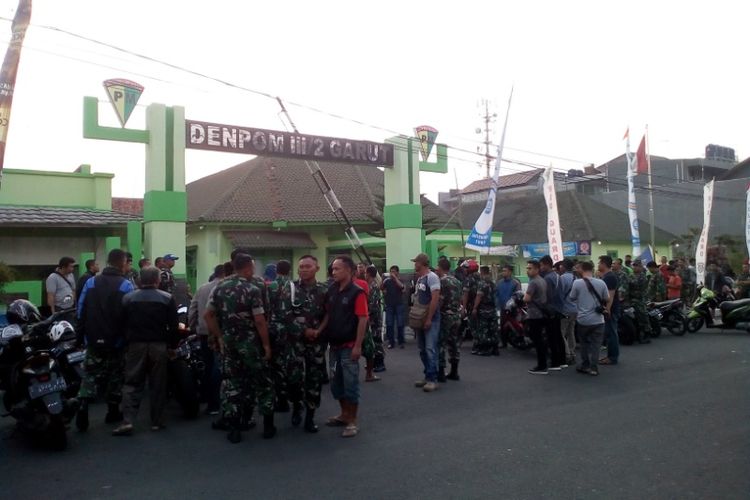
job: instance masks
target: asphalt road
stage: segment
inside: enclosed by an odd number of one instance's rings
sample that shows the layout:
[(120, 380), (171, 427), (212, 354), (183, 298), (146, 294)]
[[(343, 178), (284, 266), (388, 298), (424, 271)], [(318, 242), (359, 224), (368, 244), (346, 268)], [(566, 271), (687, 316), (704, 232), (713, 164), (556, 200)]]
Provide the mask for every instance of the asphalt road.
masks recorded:
[[(618, 367), (602, 367), (599, 378), (581, 375), (570, 369), (544, 377), (526, 374), (535, 359), (531, 353), (504, 350), (499, 358), (470, 357), (465, 346), (460, 382), (450, 382), (431, 395), (412, 387), (421, 370), (415, 346), (389, 352), (382, 382), (364, 384), (359, 436), (353, 439), (340, 438), (337, 430), (321, 426), (321, 432), (312, 436), (290, 426), (288, 413), (280, 416), (278, 437), (270, 441), (260, 439), (260, 428), (245, 434), (242, 444), (230, 445), (223, 434), (209, 429), (209, 416), (191, 422), (180, 419), (177, 407), (170, 406), (167, 430), (150, 433), (145, 406), (133, 438), (110, 437), (111, 426), (103, 424), (103, 405), (97, 405), (89, 432), (83, 435), (72, 429), (69, 450), (61, 453), (30, 447), (28, 442), (14, 435), (11, 419), (0, 420), (0, 486), (3, 498), (140, 498), (383, 498), (646, 499), (749, 499), (750, 490), (750, 336), (744, 332), (702, 332), (679, 338), (666, 334), (649, 346), (623, 347)], [(319, 420), (336, 412), (326, 386)]]

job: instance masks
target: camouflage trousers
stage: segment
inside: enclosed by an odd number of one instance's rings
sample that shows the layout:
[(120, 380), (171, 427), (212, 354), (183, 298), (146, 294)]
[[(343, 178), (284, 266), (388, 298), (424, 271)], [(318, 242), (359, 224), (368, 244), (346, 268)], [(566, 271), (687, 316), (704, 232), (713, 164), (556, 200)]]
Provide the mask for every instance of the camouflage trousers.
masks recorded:
[(460, 358), (460, 348), (462, 340), (460, 331), (461, 319), (458, 314), (454, 314), (442, 313), (441, 318), (439, 337), (439, 368), (442, 369), (446, 368), (446, 351), (448, 354), (448, 359), (451, 363), (458, 362)]
[(263, 358), (263, 350), (255, 341), (238, 339), (234, 336), (224, 335), (223, 378), (221, 389), (221, 403), (223, 416), (231, 422), (239, 422), (243, 412), (250, 412), (256, 402), (261, 415), (272, 415), (274, 406), (274, 389), (272, 376), (268, 364)]
[(649, 317), (644, 302), (632, 300), (631, 304), (634, 310), (636, 329), (636, 338), (638, 339), (651, 334), (651, 329)]
[(82, 380), (78, 398), (92, 400), (96, 399), (98, 393), (103, 387), (105, 401), (109, 404), (119, 405), (122, 399), (122, 389), (124, 381), (125, 358), (124, 349), (105, 348), (94, 346), (88, 346), (84, 363), (85, 374)]
[(287, 338), (286, 332), (282, 325), (271, 323), (269, 334), (271, 338), (272, 358), (268, 365), (273, 382), (275, 398), (278, 400), (284, 400), (288, 399), (288, 375), (287, 371), (290, 357), (292, 356), (292, 347)]
[(497, 349), (499, 341), (498, 323), (496, 314), (494, 311), (490, 312), (480, 312), (476, 319), (476, 328), (474, 338), (473, 350), (481, 353), (493, 351)]
[(362, 346), (362, 354), (368, 362), (373, 360), (374, 366), (380, 366), (384, 365), (385, 351), (383, 346), (382, 325), (378, 325), (368, 324), (368, 326)]
[(325, 356), (327, 345), (319, 342), (308, 342), (302, 339), (297, 339), (291, 342), (291, 355), (288, 360), (287, 369), (288, 377), (287, 381), (288, 397), (291, 402), (302, 402), (307, 409), (314, 410), (320, 406), (321, 392), (323, 381), (326, 375), (326, 367)]

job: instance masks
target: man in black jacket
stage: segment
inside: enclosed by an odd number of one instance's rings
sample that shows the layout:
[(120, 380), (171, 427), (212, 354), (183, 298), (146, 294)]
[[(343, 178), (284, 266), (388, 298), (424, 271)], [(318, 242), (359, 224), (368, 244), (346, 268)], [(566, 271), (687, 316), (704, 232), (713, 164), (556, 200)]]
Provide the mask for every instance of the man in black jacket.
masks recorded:
[(89, 427), (88, 404), (96, 398), (98, 388), (106, 385), (105, 398), (108, 405), (108, 411), (105, 419), (105, 423), (116, 423), (123, 419), (119, 406), (121, 399), (125, 340), (122, 319), (122, 297), (133, 290), (133, 286), (124, 276), (126, 265), (126, 252), (115, 248), (108, 254), (108, 265), (100, 275), (88, 280), (84, 286), (78, 304), (78, 323), (79, 333), (86, 342), (87, 346), (84, 368), (86, 372), (78, 395), (82, 404), (76, 419), (76, 424), (79, 430), (84, 431)]
[(177, 306), (174, 298), (168, 293), (157, 289), (160, 281), (160, 270), (154, 267), (147, 267), (140, 272), (141, 288), (126, 295), (123, 299), (123, 316), (128, 347), (125, 359), (125, 381), (123, 391), (123, 423), (113, 431), (113, 435), (130, 435), (141, 403), (147, 375), (149, 384), (150, 398), (151, 430), (156, 431), (164, 427), (163, 414), (167, 396), (167, 347), (175, 347), (178, 339), (178, 325)]

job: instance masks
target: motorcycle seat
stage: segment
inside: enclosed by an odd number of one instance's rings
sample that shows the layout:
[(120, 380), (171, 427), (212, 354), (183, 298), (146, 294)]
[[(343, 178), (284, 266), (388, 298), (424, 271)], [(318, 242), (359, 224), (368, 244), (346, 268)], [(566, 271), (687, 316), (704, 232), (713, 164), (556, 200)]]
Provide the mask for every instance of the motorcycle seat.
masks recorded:
[(725, 301), (720, 304), (720, 309), (722, 312), (726, 312), (734, 310), (741, 307), (750, 306), (750, 298), (746, 299), (742, 299), (733, 301)]
[(682, 300), (680, 299), (672, 299), (664, 301), (652, 303), (653, 307), (659, 308), (673, 304), (676, 302)]

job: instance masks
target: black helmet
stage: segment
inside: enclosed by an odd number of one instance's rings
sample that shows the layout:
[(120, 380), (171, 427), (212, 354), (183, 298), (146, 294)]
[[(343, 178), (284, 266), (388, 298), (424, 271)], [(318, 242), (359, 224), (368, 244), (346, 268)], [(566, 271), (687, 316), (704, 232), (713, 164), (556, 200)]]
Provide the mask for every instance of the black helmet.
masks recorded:
[(15, 324), (22, 325), (41, 321), (41, 315), (37, 307), (27, 300), (19, 299), (14, 301), (8, 306), (6, 314), (8, 322), (11, 324)]

